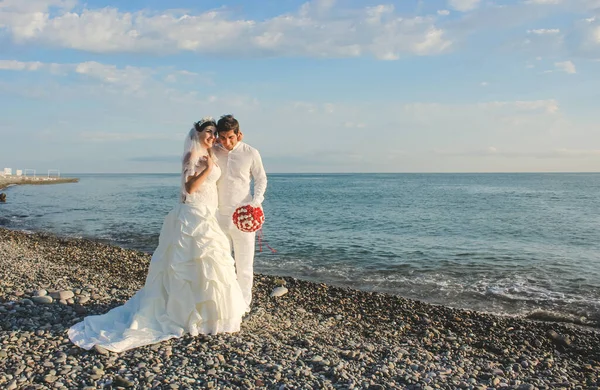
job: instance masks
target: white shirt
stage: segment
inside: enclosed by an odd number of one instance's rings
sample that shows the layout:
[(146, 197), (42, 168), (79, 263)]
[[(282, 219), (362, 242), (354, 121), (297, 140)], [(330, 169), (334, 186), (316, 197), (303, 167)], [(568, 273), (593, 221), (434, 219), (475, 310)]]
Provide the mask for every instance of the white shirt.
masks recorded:
[[(219, 212), (225, 215), (233, 213), (237, 207), (251, 203), (259, 206), (264, 200), (264, 195), (267, 185), (267, 179), (260, 154), (256, 149), (242, 142), (238, 142), (231, 152), (219, 145), (215, 146), (213, 150), (217, 158), (217, 162), (222, 171), (221, 176), (217, 182), (219, 203)], [(251, 179), (254, 179), (254, 196), (252, 196), (250, 189)]]

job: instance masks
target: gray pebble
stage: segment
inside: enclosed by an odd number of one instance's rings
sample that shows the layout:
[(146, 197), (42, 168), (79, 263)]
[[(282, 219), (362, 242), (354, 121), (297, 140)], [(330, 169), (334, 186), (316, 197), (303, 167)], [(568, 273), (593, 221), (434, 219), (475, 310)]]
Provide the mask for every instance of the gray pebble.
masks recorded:
[(53, 298), (52, 297), (47, 295), (42, 295), (44, 296), (36, 296), (32, 297), (32, 299), (35, 303), (44, 304), (49, 304), (53, 302)]

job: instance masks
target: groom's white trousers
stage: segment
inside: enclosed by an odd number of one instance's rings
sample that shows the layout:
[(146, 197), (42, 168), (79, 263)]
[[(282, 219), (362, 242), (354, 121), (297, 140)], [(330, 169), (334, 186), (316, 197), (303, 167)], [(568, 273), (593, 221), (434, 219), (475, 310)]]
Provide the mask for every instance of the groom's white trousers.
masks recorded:
[(236, 267), (237, 279), (243, 294), (246, 303), (249, 308), (252, 298), (253, 274), (253, 263), (255, 252), (255, 232), (249, 233), (240, 231), (233, 223), (231, 214), (225, 215), (218, 213), (219, 224), (226, 235), (229, 239), (232, 246)]

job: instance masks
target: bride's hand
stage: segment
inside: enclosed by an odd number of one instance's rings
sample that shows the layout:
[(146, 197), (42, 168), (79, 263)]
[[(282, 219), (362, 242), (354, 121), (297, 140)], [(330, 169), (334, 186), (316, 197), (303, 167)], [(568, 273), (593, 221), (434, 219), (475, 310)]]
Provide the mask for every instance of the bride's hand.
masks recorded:
[(210, 153), (208, 155), (204, 157), (204, 160), (207, 165), (207, 169), (213, 170), (212, 169), (214, 166), (214, 161)]

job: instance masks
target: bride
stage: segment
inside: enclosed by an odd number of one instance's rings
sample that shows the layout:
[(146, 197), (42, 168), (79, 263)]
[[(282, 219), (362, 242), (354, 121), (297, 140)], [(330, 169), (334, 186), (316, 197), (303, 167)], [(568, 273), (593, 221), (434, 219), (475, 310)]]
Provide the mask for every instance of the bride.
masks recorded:
[(122, 306), (116, 307), (104, 315), (90, 316), (69, 329), (68, 336), (73, 343), (85, 349), (91, 349), (96, 344), (115, 353), (181, 336), (187, 332), (192, 335), (239, 331), (242, 316), (248, 310), (237, 280), (228, 240), (220, 228), (216, 218), (218, 202), (216, 182), (221, 172), (210, 151), (215, 139), (216, 123), (210, 116), (194, 124), (185, 142), (182, 167), (181, 201), (166, 217), (161, 230), (158, 245), (152, 257), (144, 287)]

